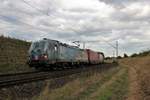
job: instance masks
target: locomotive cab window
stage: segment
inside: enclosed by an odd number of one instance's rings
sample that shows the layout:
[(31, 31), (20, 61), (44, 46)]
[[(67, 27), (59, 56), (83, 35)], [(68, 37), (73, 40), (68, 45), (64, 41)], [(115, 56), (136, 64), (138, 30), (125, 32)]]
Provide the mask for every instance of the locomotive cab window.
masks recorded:
[(30, 48), (29, 52), (33, 51), (36, 52), (41, 51), (39, 52), (44, 52), (44, 51), (46, 47), (45, 43), (46, 44), (44, 41), (40, 41), (42, 42), (33, 42)]

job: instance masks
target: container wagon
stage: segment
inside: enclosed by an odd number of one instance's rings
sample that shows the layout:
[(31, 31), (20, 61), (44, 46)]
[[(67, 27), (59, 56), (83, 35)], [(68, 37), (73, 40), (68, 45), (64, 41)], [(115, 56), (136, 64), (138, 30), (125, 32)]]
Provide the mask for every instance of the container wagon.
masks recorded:
[(104, 53), (100, 52), (98, 52), (99, 56), (99, 59), (100, 63), (104, 63), (104, 57), (105, 59)]
[(87, 51), (88, 56), (89, 64), (99, 64), (104, 62), (104, 54), (101, 52), (96, 52), (92, 50), (88, 49), (86, 49)]

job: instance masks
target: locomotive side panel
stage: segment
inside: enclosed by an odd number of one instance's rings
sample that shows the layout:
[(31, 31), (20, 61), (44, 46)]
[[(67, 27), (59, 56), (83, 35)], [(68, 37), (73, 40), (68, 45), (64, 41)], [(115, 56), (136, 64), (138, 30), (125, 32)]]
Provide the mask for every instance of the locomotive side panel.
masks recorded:
[(76, 47), (71, 46), (67, 46), (60, 44), (59, 49), (59, 56), (58, 61), (61, 62), (67, 62), (72, 63), (70, 62), (77, 63), (79, 64), (80, 63), (88, 63), (88, 57), (86, 51), (87, 50), (83, 50)]
[(89, 62), (88, 59), (88, 55), (86, 50), (83, 50), (82, 53), (82, 58), (83, 62), (88, 63)]
[(48, 42), (46, 54), (48, 54), (48, 59), (50, 64), (53, 63), (58, 63), (56, 61), (58, 58), (59, 52), (59, 48), (57, 43), (56, 42), (52, 43), (54, 42)]
[(80, 49), (80, 50), (76, 57), (77, 61), (83, 63), (88, 63), (88, 56), (86, 50), (82, 49)]
[(60, 48), (58, 61), (61, 62), (77, 62), (77, 61), (76, 57), (79, 52), (79, 49), (73, 48), (67, 46), (61, 45), (59, 45), (59, 49)]

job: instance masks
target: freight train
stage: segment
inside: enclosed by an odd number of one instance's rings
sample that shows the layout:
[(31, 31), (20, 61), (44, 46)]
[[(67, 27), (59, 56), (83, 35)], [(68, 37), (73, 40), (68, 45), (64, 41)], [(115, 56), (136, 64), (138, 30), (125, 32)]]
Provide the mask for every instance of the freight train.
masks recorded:
[(89, 64), (99, 64), (104, 62), (104, 54), (101, 52), (96, 52), (92, 50), (88, 49), (80, 49), (80, 48), (76, 46), (72, 46), (58, 41), (57, 40), (53, 40), (44, 38), (45, 39), (35, 42), (33, 42), (30, 47), (29, 52), (29, 57), (28, 62), (29, 66), (37, 68), (42, 67), (53, 67), (60, 66), (58, 67), (71, 66), (75, 66)]

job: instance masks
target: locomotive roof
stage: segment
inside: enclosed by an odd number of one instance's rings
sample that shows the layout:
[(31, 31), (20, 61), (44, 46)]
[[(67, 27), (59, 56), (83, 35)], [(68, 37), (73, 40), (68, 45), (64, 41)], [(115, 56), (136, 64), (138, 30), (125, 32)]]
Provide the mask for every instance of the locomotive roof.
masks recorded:
[(70, 45), (65, 43), (60, 42), (60, 41), (49, 39), (44, 38), (43, 40), (49, 41), (50, 42), (57, 43), (63, 46), (73, 48), (78, 48), (80, 47)]

